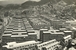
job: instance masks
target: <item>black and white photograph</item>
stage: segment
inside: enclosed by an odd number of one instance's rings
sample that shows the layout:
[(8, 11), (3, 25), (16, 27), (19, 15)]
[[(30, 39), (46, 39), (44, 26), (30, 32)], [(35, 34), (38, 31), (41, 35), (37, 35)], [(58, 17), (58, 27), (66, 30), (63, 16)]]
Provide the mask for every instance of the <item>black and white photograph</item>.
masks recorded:
[(76, 0), (0, 0), (0, 50), (76, 50)]

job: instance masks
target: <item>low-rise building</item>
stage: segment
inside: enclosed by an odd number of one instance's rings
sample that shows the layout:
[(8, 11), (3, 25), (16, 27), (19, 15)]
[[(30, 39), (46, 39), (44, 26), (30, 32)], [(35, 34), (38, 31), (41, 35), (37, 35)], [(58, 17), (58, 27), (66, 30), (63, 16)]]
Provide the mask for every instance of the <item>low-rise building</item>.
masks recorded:
[(36, 46), (36, 50), (42, 50), (43, 47), (53, 43), (58, 41), (55, 40), (57, 39), (52, 39), (54, 40), (50, 40), (37, 45)]
[(6, 43), (8, 44), (3, 46), (3, 50), (36, 50), (35, 46), (38, 44), (39, 44), (39, 42), (33, 41), (25, 41), (27, 42), (18, 43), (14, 42)]

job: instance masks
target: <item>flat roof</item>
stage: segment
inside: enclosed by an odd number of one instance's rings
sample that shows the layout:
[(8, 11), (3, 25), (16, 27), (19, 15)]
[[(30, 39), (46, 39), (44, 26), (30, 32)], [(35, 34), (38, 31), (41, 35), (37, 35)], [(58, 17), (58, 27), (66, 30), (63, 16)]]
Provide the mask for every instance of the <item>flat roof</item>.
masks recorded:
[(56, 42), (56, 39), (55, 39), (48, 41), (37, 45), (37, 46), (41, 46), (46, 44), (49, 43)]
[(27, 42), (17, 43), (12, 44), (12, 46), (8, 45), (4, 45), (3, 47), (7, 47), (9, 49), (16, 48), (17, 47), (24, 46), (32, 44), (38, 43), (40, 42), (32, 41), (25, 41)]
[(4, 33), (11, 32), (13, 31), (10, 30), (5, 30)]
[(27, 32), (34, 32), (36, 30), (27, 30)]
[(65, 38), (63, 39), (71, 38), (71, 35), (69, 35), (62, 38)]
[(73, 32), (71, 31), (63, 31), (66, 32)]
[(28, 35), (37, 35), (37, 33), (28, 33)]
[(62, 32), (55, 32), (50, 34), (63, 34), (64, 36), (64, 33)]
[(11, 36), (11, 34), (4, 34), (1, 36)]
[(52, 33), (49, 31), (43, 31), (43, 33)]
[(13, 32), (26, 32), (26, 30), (13, 30)]
[(11, 35), (11, 37), (27, 37), (29, 35)]
[(60, 31), (58, 30), (48, 30), (51, 31)]
[(59, 28), (59, 30), (66, 30), (66, 28)]
[(17, 42), (11, 42), (7, 43), (7, 45), (17, 44), (15, 43)]
[(49, 29), (40, 29), (41, 31), (45, 31)]

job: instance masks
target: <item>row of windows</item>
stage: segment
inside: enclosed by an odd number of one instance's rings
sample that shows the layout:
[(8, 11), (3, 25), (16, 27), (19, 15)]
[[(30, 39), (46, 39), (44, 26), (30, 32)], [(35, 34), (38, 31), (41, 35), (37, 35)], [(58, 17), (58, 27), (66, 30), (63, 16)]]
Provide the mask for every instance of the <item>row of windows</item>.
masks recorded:
[(32, 27), (27, 19), (25, 19), (27, 18), (23, 19), (25, 27), (26, 27), (26, 30), (28, 30), (32, 28)]
[(46, 49), (47, 50), (56, 50), (57, 49), (57, 45), (55, 45), (49, 48), (45, 48), (47, 47), (42, 48), (42, 50)]
[(21, 48), (19, 49), (27, 48), (37, 45), (39, 43), (35, 43), (33, 44), (27, 45), (16, 47), (13, 49), (18, 49)]
[(41, 45), (37, 47), (42, 47), (46, 45), (51, 44), (57, 41), (55, 39), (50, 41), (43, 43), (45, 44), (39, 44)]

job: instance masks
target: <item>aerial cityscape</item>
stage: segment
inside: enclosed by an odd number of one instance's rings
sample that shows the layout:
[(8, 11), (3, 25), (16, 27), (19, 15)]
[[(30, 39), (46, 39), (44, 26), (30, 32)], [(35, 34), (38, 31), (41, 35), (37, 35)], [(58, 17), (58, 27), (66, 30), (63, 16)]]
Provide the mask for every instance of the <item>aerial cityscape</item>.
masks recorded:
[[(32, 2), (33, 1), (31, 0), (30, 1), (20, 4), (14, 4), (0, 5), (0, 50), (76, 50), (76, 3), (74, 2), (73, 2), (69, 4), (63, 0), (54, 0), (43, 4), (39, 1), (41, 0), (36, 1), (36, 2)], [(31, 5), (31, 2), (33, 3)]]

